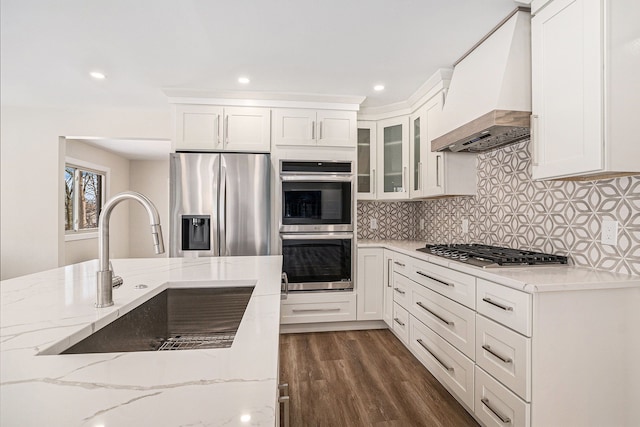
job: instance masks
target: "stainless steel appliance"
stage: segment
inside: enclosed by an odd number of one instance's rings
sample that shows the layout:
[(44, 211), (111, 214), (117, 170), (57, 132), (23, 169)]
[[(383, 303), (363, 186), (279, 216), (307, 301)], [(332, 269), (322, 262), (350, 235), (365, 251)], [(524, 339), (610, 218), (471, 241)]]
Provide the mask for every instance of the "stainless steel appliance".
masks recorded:
[(270, 161), (267, 154), (211, 153), (177, 153), (170, 156), (170, 224), (170, 257), (184, 257), (258, 255), (268, 255), (270, 251)]
[(423, 248), (416, 249), (419, 251), (484, 268), (505, 267), (523, 267), (551, 265), (563, 265), (568, 263), (568, 258), (565, 256), (555, 255), (531, 251), (520, 250), (504, 247), (476, 244), (467, 244), (433, 245), (428, 244)]
[(354, 178), (351, 162), (315, 161), (291, 161), (283, 160), (280, 164), (280, 171), (282, 202), (280, 226), (280, 232), (353, 231), (353, 194)]
[(330, 233), (298, 234), (281, 234), (283, 262), (283, 271), (287, 274), (288, 282), (288, 291), (349, 290), (353, 289), (352, 275), (354, 268), (354, 242), (353, 233)]
[(353, 233), (354, 177), (352, 162), (326, 161), (301, 161), (281, 160), (280, 165), (280, 184), (282, 200), (280, 222), (280, 232), (283, 261), (283, 271), (288, 277), (288, 291), (313, 291), (352, 290), (355, 258), (354, 239)]

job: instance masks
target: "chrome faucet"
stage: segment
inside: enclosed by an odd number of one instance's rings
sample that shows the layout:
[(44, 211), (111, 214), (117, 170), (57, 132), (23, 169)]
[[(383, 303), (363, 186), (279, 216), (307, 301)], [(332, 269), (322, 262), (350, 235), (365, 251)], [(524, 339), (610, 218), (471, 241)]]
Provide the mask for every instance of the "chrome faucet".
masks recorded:
[(149, 216), (154, 246), (156, 254), (164, 253), (164, 246), (159, 215), (155, 206), (146, 196), (136, 192), (124, 192), (118, 194), (105, 203), (99, 218), (98, 230), (99, 234), (99, 269), (97, 273), (97, 296), (96, 307), (101, 308), (113, 305), (112, 290), (112, 282), (113, 272), (110, 267), (109, 254), (109, 222), (112, 210), (116, 205), (125, 200), (129, 199), (138, 201), (146, 210)]

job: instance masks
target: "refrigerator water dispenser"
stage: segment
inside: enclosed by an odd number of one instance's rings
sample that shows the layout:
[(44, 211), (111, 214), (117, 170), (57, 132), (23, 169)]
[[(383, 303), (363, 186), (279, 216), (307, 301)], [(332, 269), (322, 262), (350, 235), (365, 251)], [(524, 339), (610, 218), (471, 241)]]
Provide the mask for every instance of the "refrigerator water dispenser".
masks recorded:
[(211, 243), (210, 240), (210, 215), (182, 215), (182, 251), (195, 250), (210, 250)]

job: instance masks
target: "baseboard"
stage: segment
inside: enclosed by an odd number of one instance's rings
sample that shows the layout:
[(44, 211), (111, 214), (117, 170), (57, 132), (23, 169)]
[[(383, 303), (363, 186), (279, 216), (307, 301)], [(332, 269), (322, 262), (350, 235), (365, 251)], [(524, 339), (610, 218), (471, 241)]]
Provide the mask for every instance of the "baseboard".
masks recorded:
[(317, 323), (297, 324), (281, 324), (280, 329), (281, 334), (295, 333), (316, 332), (341, 331), (354, 330), (380, 329), (384, 329), (388, 328), (387, 324), (381, 320), (375, 320), (373, 321), (356, 321), (334, 322)]

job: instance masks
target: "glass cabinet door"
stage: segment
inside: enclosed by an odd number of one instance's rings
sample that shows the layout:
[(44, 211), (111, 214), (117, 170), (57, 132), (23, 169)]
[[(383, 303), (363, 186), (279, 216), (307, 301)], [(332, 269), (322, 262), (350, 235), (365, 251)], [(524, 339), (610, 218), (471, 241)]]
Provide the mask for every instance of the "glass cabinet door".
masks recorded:
[(420, 179), (421, 154), (420, 149), (420, 117), (418, 116), (412, 120), (413, 132), (413, 137), (412, 142), (414, 155), (412, 164), (413, 174), (413, 182), (412, 191), (419, 191), (421, 186)]
[(357, 198), (361, 200), (371, 199), (375, 199), (376, 185), (375, 179), (376, 169), (376, 153), (375, 149), (376, 137), (376, 126), (374, 122), (358, 122), (357, 161)]
[(382, 156), (382, 161), (381, 165), (382, 169), (381, 182), (382, 197), (378, 194), (379, 198), (388, 199), (400, 199), (408, 197), (409, 184), (408, 165), (408, 117), (390, 119), (379, 122), (381, 136), (380, 153)]

